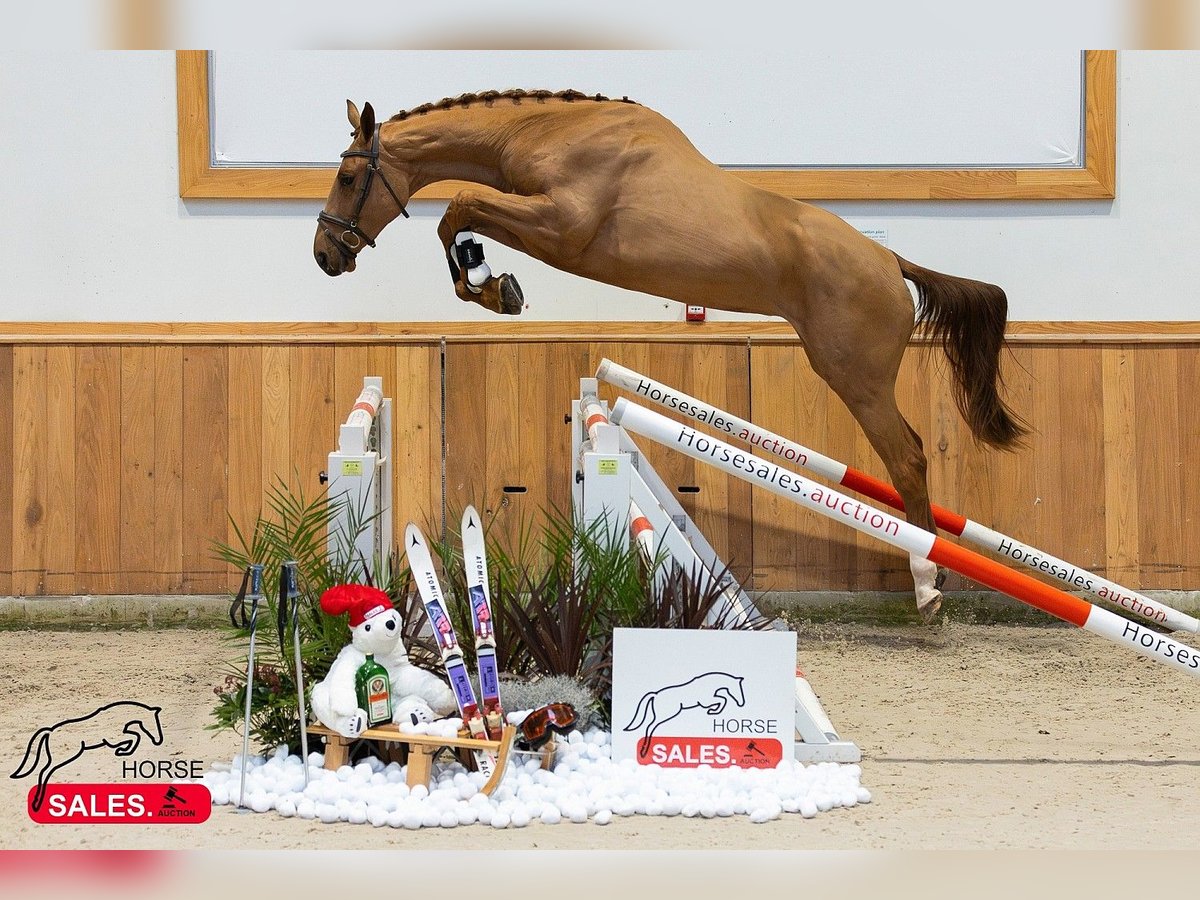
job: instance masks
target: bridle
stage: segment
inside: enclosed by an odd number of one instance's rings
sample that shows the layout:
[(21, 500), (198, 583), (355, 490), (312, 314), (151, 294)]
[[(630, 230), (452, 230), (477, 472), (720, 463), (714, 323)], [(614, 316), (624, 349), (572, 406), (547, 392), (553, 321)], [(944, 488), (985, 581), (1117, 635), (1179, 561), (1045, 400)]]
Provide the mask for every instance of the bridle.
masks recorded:
[(339, 218), (323, 210), (318, 214), (318, 221), (323, 225), (334, 225), (343, 229), (339, 237), (326, 226), (321, 230), (347, 261), (354, 259), (364, 243), (368, 246), (375, 247), (377, 243), (358, 226), (358, 219), (368, 197), (376, 173), (399, 208), (402, 215), (407, 218), (409, 214), (388, 181), (379, 165), (380, 125), (375, 126), (370, 150), (347, 150), (340, 154), (341, 158), (363, 157), (368, 159), (366, 174), (357, 200), (349, 219)]

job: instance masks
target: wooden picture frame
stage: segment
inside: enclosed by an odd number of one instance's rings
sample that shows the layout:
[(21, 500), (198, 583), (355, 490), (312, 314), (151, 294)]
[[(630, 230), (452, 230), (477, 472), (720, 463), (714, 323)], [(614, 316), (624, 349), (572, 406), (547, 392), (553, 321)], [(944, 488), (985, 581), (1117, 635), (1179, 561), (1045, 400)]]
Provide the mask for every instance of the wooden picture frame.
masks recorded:
[[(1084, 166), (1080, 168), (931, 168), (765, 169), (736, 169), (731, 172), (755, 185), (793, 198), (810, 200), (1049, 199), (1114, 199), (1116, 176), (1116, 51), (1087, 50), (1084, 57)], [(176, 51), (179, 167), (179, 193), (182, 198), (265, 199), (324, 199), (328, 194), (335, 168), (213, 167), (211, 157), (208, 52), (204, 51)], [(417, 199), (448, 199), (464, 184), (447, 180), (418, 192)]]

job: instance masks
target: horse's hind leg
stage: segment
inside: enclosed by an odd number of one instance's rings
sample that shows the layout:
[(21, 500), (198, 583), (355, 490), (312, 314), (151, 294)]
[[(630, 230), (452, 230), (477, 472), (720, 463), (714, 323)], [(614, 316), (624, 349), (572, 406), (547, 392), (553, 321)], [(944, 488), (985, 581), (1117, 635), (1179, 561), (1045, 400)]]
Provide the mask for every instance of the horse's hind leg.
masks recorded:
[[(904, 419), (895, 403), (893, 386), (889, 386), (885, 394), (867, 398), (856, 397), (846, 402), (871, 444), (882, 460), (893, 484), (903, 499), (907, 521), (930, 532), (936, 531), (927, 489), (927, 462), (920, 439)], [(910, 560), (918, 611), (925, 621), (931, 621), (940, 609), (942, 599), (939, 574), (935, 564), (919, 556), (911, 555)]]
[[(874, 321), (856, 323), (852, 331), (843, 332), (835, 326), (823, 330), (823, 340), (813, 340), (798, 329), (805, 341), (805, 349), (813, 368), (846, 404), (886, 468), (891, 481), (903, 500), (907, 521), (923, 529), (936, 532), (927, 487), (927, 461), (920, 438), (904, 419), (895, 402), (895, 383), (900, 363), (911, 329), (911, 319), (904, 316), (905, 303), (876, 306)], [(931, 621), (939, 610), (941, 602), (937, 566), (922, 557), (910, 556), (918, 612), (925, 621)], [(874, 343), (863, 339), (863, 335), (874, 333)]]

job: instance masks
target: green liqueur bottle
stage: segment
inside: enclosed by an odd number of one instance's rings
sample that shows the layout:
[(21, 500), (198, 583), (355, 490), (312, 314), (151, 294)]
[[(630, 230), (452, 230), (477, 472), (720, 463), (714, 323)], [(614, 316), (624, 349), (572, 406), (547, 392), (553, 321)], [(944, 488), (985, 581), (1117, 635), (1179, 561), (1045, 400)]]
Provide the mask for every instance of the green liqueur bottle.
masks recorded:
[(366, 661), (356, 672), (356, 693), (359, 706), (367, 712), (368, 727), (390, 723), (392, 718), (392, 707), (390, 693), (390, 681), (386, 669), (375, 661), (372, 654), (366, 654)]

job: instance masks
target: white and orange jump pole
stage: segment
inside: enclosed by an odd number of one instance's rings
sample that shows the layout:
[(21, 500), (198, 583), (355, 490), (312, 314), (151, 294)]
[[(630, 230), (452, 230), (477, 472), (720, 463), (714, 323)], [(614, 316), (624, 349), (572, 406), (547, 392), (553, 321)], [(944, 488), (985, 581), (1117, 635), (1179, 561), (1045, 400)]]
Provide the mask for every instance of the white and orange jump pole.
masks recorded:
[[(727, 436), (808, 470), (824, 479), (900, 511), (905, 509), (897, 490), (885, 482), (785, 438), (607, 359), (602, 359), (596, 377), (626, 391), (705, 425)], [(933, 503), (932, 510), (936, 526), (975, 545), (1002, 555), (1036, 572), (1056, 579), (1072, 590), (1079, 590), (1172, 631), (1200, 632), (1200, 619), (1165, 605)]]
[(953, 543), (862, 502), (646, 408), (621, 397), (610, 412), (611, 422), (694, 458), (902, 550), (948, 568), (1058, 618), (1124, 646), (1148, 658), (1200, 677), (1200, 651), (1141, 625)]

